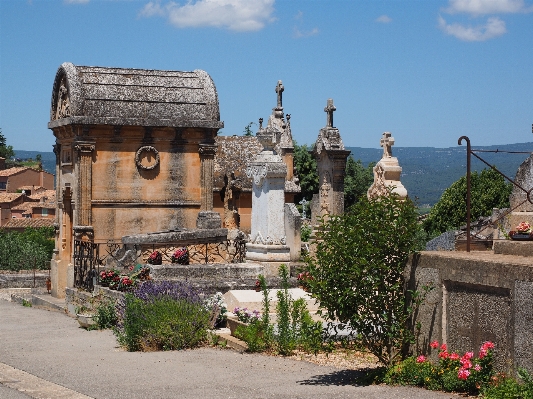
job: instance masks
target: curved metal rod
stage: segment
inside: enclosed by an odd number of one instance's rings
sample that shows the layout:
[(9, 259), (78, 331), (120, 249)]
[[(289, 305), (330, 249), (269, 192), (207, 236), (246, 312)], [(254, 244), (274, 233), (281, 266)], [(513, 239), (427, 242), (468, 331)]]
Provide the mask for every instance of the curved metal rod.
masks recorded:
[(468, 252), (470, 252), (471, 235), (470, 229), (471, 209), (471, 146), (470, 139), (466, 136), (461, 136), (458, 140), (458, 145), (462, 145), (462, 141), (465, 140), (467, 144), (467, 177), (466, 175), (467, 183), (467, 196), (466, 200), (467, 204), (466, 203), (467, 211), (467, 221), (466, 228), (467, 232), (466, 239), (467, 237), (466, 250)]

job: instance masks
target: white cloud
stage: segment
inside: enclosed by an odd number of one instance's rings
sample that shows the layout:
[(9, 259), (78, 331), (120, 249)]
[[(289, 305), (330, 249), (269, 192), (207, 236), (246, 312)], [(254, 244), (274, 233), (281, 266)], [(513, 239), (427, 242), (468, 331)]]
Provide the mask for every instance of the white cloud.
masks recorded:
[(64, 0), (64, 3), (67, 4), (84, 4), (89, 2), (91, 0)]
[(294, 30), (293, 36), (296, 38), (301, 38), (306, 37), (313, 36), (319, 33), (319, 29), (317, 28), (313, 28), (312, 30), (306, 31), (301, 31), (299, 28), (295, 27)]
[(392, 22), (392, 18), (386, 15), (382, 15), (374, 21), (386, 24)]
[(466, 41), (483, 41), (500, 36), (506, 33), (506, 23), (497, 17), (489, 17), (485, 25), (470, 26), (466, 26), (456, 23), (449, 24), (439, 15), (439, 26), (444, 32), (461, 40)]
[(450, 14), (461, 13), (465, 13), (477, 16), (477, 15), (509, 13), (525, 13), (533, 11), (533, 6), (527, 6), (523, 0), (449, 0), (449, 6), (444, 11)]
[(160, 1), (151, 1), (144, 6), (139, 15), (147, 17), (160, 16), (168, 18), (169, 22), (178, 28), (199, 27), (210, 27), (225, 28), (236, 31), (256, 31), (262, 29), (266, 23), (272, 22), (276, 19), (271, 15), (274, 13), (274, 0), (188, 0), (186, 4), (182, 6), (172, 1), (162, 5)]

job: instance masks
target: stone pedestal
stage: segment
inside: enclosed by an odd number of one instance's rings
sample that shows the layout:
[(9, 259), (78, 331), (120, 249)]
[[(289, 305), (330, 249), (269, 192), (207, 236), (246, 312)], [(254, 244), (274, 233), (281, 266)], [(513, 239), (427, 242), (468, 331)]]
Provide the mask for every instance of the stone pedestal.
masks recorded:
[(290, 261), (290, 249), (286, 244), (284, 209), (285, 196), (284, 190), (287, 168), (280, 155), (274, 152), (274, 146), (279, 143), (280, 133), (277, 129), (268, 127), (256, 134), (264, 149), (249, 165), (246, 172), (248, 177), (253, 179), (252, 220), (251, 227), (250, 242), (247, 246), (246, 259), (256, 261)]
[[(51, 295), (56, 298), (65, 298), (65, 291), (67, 287), (73, 287), (74, 283), (73, 270), (73, 265), (67, 261), (63, 260), (51, 260), (51, 268), (50, 275), (52, 286)], [(69, 279), (69, 274), (71, 275)], [(68, 271), (71, 270), (71, 273)]]
[(394, 143), (394, 138), (392, 137), (390, 132), (384, 132), (380, 143), (384, 150), (382, 159), (377, 163), (373, 169), (374, 177), (374, 182), (368, 190), (367, 195), (369, 199), (389, 194), (388, 193), (392, 187), (392, 192), (397, 195), (402, 199), (407, 197), (407, 191), (400, 181), (400, 178), (402, 170), (397, 158), (392, 156), (392, 146)]

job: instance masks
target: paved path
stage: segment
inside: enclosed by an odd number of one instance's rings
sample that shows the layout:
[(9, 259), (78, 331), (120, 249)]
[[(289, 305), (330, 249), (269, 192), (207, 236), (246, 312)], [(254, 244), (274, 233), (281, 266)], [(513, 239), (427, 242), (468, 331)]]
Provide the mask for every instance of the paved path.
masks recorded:
[(87, 331), (78, 327), (77, 321), (61, 313), (23, 307), (18, 304), (0, 300), (0, 397), (8, 399), (35, 398), (100, 398), (104, 399), (125, 398), (218, 398), (370, 398), (417, 398), (432, 399), (459, 398), (459, 396), (407, 387), (374, 386), (360, 387), (352, 382), (356, 372), (336, 369), (288, 359), (252, 354), (240, 354), (231, 350), (207, 348), (183, 351), (140, 353), (130, 353), (118, 348), (113, 334), (109, 331)]

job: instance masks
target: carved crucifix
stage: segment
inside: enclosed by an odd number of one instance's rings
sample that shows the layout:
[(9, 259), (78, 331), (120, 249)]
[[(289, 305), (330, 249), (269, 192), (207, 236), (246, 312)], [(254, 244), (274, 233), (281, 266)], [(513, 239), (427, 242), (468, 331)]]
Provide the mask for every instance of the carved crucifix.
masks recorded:
[(280, 108), (282, 107), (282, 92), (284, 91), (284, 87), (281, 80), (278, 80), (278, 82), (275, 90), (277, 94), (277, 107)]
[(327, 122), (326, 127), (333, 127), (333, 113), (336, 109), (336, 108), (333, 104), (333, 99), (328, 99), (327, 101), (327, 105), (324, 109), (324, 110), (327, 114)]
[(474, 313), (471, 322), (471, 326), (461, 326), (457, 328), (458, 335), (465, 337), (470, 338), (472, 343), (475, 355), (478, 356), (480, 348), (483, 342), (488, 341), (496, 342), (497, 338), (495, 334), (487, 330), (480, 327), (480, 316), (479, 301), (476, 297), (473, 302), (474, 302)]
[(383, 158), (388, 158), (392, 157), (392, 147), (394, 144), (394, 139), (391, 134), (390, 132), (384, 132), (380, 141), (380, 145), (384, 150), (383, 154)]

